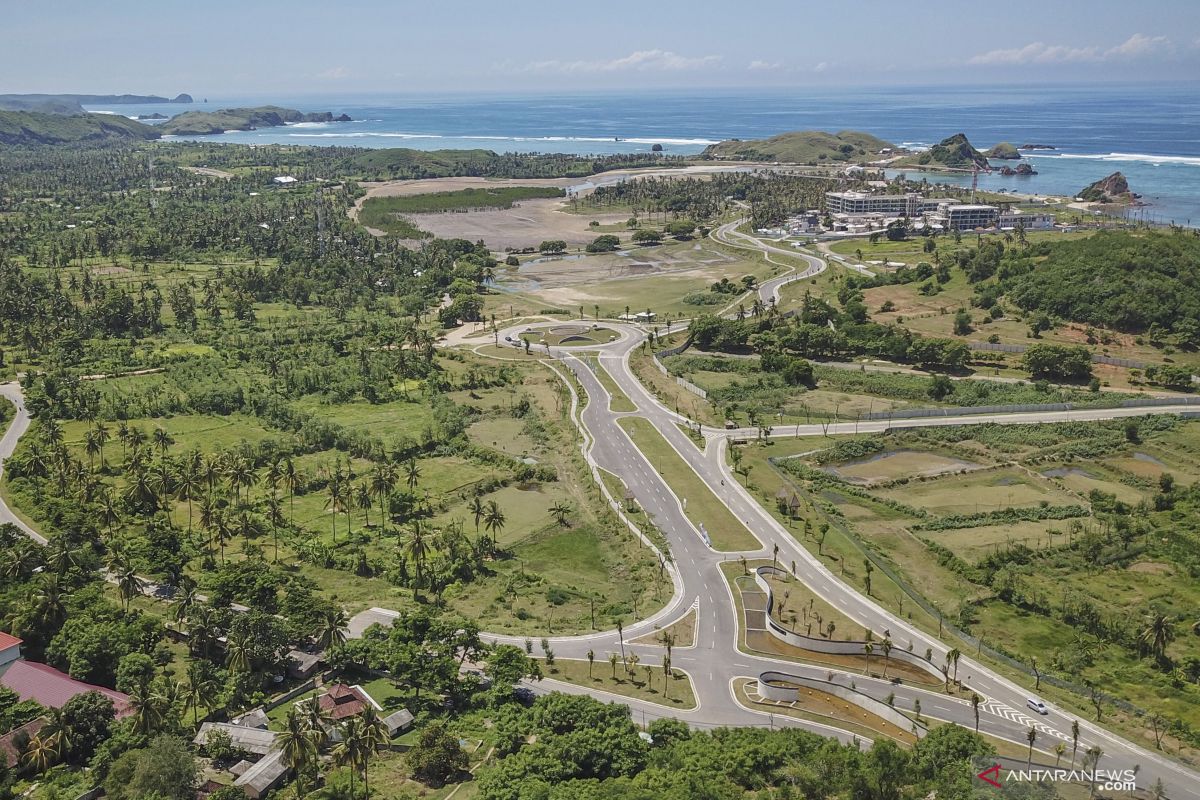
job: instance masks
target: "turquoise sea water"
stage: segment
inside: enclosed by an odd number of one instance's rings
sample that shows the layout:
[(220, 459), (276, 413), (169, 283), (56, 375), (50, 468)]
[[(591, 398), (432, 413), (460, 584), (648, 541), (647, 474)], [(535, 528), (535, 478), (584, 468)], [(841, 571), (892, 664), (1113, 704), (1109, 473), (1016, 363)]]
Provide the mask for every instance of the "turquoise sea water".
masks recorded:
[(871, 89), (676, 91), (534, 95), (426, 95), (210, 97), (208, 104), (98, 107), (91, 109), (135, 116), (140, 113), (175, 114), (185, 110), (271, 103), (305, 110), (350, 114), (354, 122), (305, 124), (204, 137), (212, 141), (432, 149), (481, 148), (504, 152), (558, 152), (593, 154), (648, 151), (657, 143), (668, 153), (694, 154), (709, 144), (727, 138), (757, 138), (798, 129), (863, 130), (905, 146), (928, 145), (961, 130), (981, 150), (1000, 141), (1054, 145), (1055, 150), (1034, 152), (1028, 158), (1040, 175), (1027, 177), (980, 176), (980, 187), (1043, 194), (1073, 194), (1090, 182), (1119, 169), (1127, 175), (1132, 189), (1145, 196), (1147, 218), (1200, 226), (1200, 83), (1147, 86), (930, 87)]

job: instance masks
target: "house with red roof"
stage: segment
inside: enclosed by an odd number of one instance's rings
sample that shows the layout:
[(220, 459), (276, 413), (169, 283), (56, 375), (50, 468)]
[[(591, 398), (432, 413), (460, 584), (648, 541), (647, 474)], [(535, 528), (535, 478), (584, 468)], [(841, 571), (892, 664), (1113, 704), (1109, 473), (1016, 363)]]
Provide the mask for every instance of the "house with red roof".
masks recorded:
[(317, 698), (318, 706), (331, 721), (337, 722), (360, 714), (369, 707), (373, 708), (378, 711), (382, 709), (366, 691), (358, 686), (352, 686), (341, 683), (331, 684), (326, 692)]
[(61, 708), (75, 696), (90, 692), (97, 692), (113, 700), (118, 719), (133, 713), (129, 696), (111, 689), (84, 683), (48, 665), (24, 660), (20, 650), (21, 640), (8, 634), (0, 633), (0, 684), (17, 694), (21, 701), (31, 700), (46, 708)]

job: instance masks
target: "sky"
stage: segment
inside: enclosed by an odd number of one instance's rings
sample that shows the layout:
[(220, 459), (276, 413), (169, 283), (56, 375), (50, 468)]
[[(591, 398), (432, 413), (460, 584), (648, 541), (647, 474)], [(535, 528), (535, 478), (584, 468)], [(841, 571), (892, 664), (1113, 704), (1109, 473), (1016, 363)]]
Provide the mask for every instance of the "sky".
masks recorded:
[(954, 2), (854, 0), (633, 1), (523, 0), (204, 0), (42, 0), (0, 0), (0, 92), (153, 93), (221, 96), (451, 92), (553, 92), (626, 89), (1002, 84), (1200, 81), (1200, 3), (1196, 0), (1009, 0), (971, 5), (969, 10)]

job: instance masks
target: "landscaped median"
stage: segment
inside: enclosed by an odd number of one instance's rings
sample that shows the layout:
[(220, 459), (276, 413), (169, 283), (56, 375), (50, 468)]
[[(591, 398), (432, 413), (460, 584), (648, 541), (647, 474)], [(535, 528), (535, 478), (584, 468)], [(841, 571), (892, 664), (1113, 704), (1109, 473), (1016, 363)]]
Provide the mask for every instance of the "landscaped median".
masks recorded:
[(734, 552), (759, 549), (763, 545), (730, 510), (714, 494), (655, 427), (648, 420), (632, 417), (622, 418), (619, 422), (637, 447), (658, 470), (673, 492), (685, 505), (685, 513), (695, 526), (703, 525), (715, 550)]
[(542, 659), (544, 677), (634, 699), (646, 701), (681, 710), (695, 709), (697, 705), (691, 681), (685, 672), (672, 668), (669, 679), (664, 671), (662, 661), (632, 661), (633, 651), (626, 651), (627, 660), (623, 663), (619, 652), (597, 652), (594, 664), (584, 660), (555, 659), (551, 664)]

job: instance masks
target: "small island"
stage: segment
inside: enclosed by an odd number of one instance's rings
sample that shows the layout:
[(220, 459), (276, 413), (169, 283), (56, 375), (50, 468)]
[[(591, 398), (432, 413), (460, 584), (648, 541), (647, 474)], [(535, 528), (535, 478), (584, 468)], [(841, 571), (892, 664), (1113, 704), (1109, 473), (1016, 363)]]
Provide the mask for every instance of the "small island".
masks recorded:
[(985, 154), (989, 159), (1008, 160), (1021, 159), (1020, 151), (1010, 143), (1006, 142), (1001, 142), (989, 149)]
[(1136, 203), (1140, 196), (1130, 190), (1126, 177), (1119, 170), (1100, 180), (1093, 182), (1079, 192), (1078, 198), (1085, 202), (1104, 204), (1114, 204), (1127, 205)]
[(1052, 145), (1027, 143), (1022, 145), (1017, 149), (1024, 150), (1054, 150), (1057, 148)]
[(901, 159), (893, 165), (897, 167), (916, 167), (930, 169), (970, 170), (975, 167), (984, 170), (990, 169), (988, 158), (985, 154), (973, 147), (964, 133), (958, 133), (943, 140), (928, 150)]
[(163, 135), (210, 135), (223, 133), (227, 131), (247, 131), (267, 127), (277, 127), (292, 123), (307, 122), (348, 122), (352, 119), (344, 113), (335, 117), (331, 112), (320, 112), (308, 113), (276, 106), (221, 109), (214, 111), (190, 111), (173, 117), (159, 128)]

